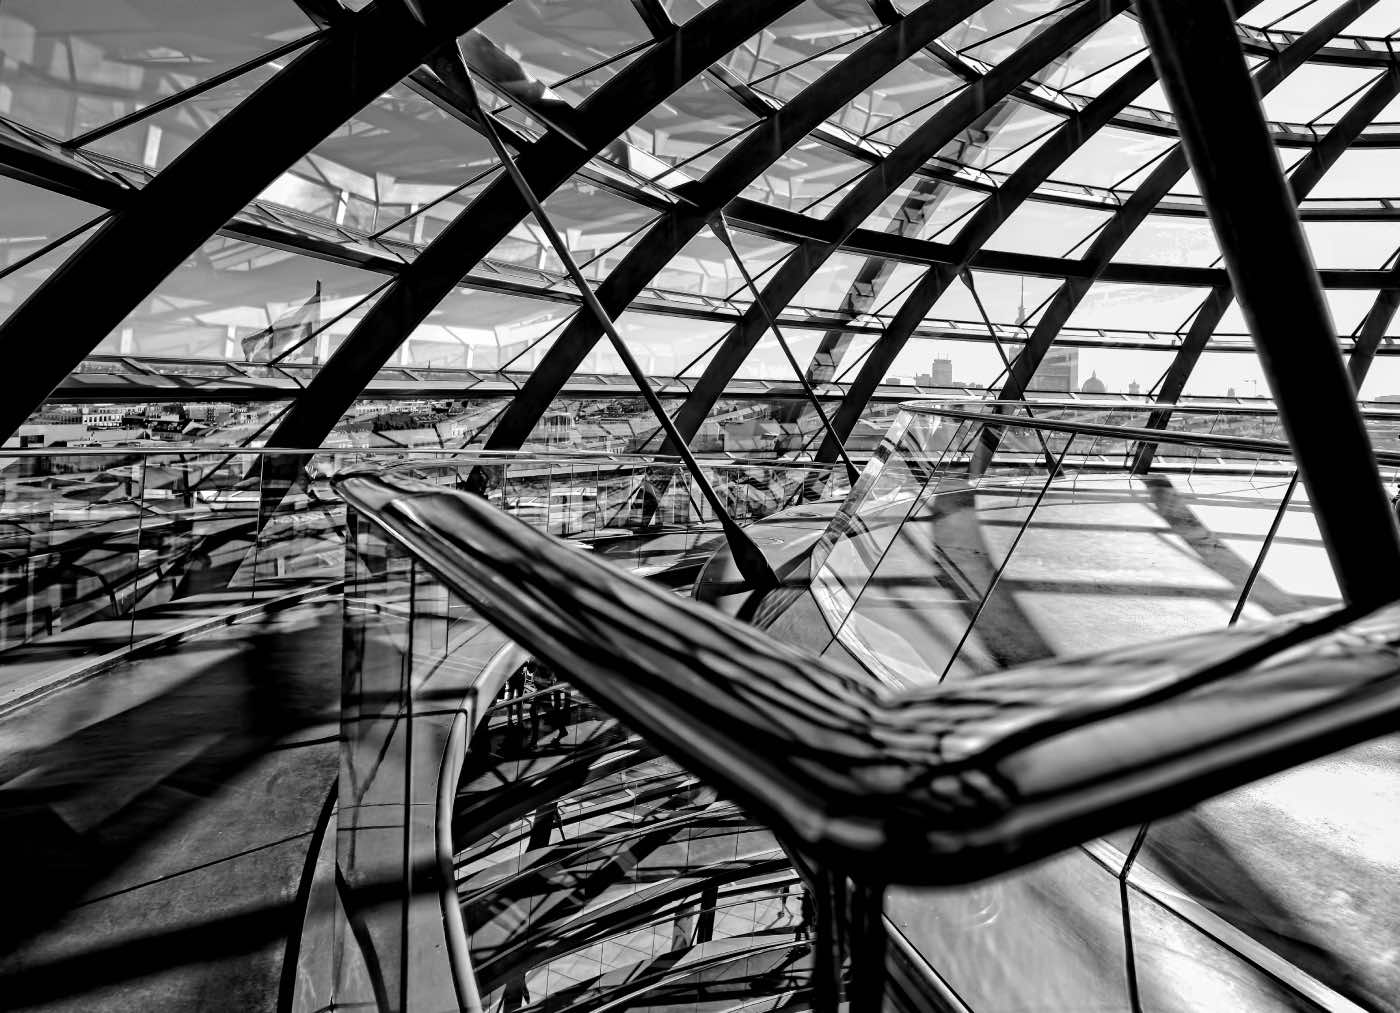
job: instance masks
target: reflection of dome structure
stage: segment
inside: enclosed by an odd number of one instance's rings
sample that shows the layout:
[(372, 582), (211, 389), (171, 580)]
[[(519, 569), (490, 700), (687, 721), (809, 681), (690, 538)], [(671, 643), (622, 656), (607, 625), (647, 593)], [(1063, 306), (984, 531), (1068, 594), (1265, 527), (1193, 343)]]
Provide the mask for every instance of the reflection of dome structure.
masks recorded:
[[(1, 989), (7, 1007), (147, 1008), (225, 994), (230, 1006), (535, 1012), (678, 1007), (712, 1010), (1151, 1009), (1153, 1013), (1400, 1008), (1400, 862), (1387, 833), (1400, 819), (1393, 716), (1400, 697), (1400, 531), (1386, 502), (1396, 404), (1355, 409), (1356, 390), (1396, 389), (1399, 215), (1384, 182), (1400, 164), (1398, 3), (920, 0), (0, 0), (0, 341), (13, 365), (0, 375), (0, 743), (29, 762), (0, 777), (0, 818), (15, 856)], [(1223, 55), (1163, 29), (1167, 17), (1213, 33)], [(1217, 395), (1229, 375), (1260, 389), (1237, 404)], [(1321, 754), (1384, 731), (1369, 753)]]

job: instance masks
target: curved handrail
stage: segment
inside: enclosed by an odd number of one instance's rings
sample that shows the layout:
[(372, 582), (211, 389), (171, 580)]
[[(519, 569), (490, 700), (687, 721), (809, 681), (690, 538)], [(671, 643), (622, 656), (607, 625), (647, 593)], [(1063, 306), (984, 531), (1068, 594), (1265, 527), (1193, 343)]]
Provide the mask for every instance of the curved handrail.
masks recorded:
[[(1033, 416), (1001, 415), (988, 410), (977, 411), (954, 407), (953, 404), (977, 404), (989, 409), (1028, 406), (1032, 409), (1043, 409), (1045, 405), (1035, 402), (908, 402), (900, 405), (904, 411), (965, 421), (981, 422), (991, 426), (1047, 431), (1076, 435), (1089, 435), (1155, 444), (1168, 444), (1268, 454), (1291, 459), (1293, 451), (1287, 442), (1259, 438), (1140, 427)], [(1400, 451), (1374, 449), (1374, 455), (1379, 463), (1400, 466)], [(1082, 406), (1073, 406), (1080, 410), (1089, 410)]]
[(361, 472), (336, 478), (338, 492), (511, 638), (563, 673), (602, 706), (825, 865), (858, 880), (913, 884), (958, 884), (998, 874), (1124, 826), (1151, 821), (1239, 785), (1391, 730), (1400, 711), (1400, 604), (1368, 614), (1344, 608), (1074, 659), (1042, 663), (932, 687), (884, 685), (862, 670), (778, 643), (753, 627), (650, 586), (469, 496), (422, 483)]
[(439, 766), (434, 824), (434, 842), (437, 860), (439, 897), (443, 918), (445, 946), (460, 1013), (480, 1013), (483, 1006), (471, 960), (468, 934), (458, 897), (453, 861), (456, 850), (452, 832), (452, 821), (456, 793), (468, 750), (468, 742), (488, 710), (482, 702), (494, 698), (506, 680), (528, 657), (514, 644), (506, 644), (481, 670), (464, 702), (471, 705), (459, 707), (451, 723)]
[[(531, 451), (461, 448), (389, 446), (299, 448), (199, 445), (169, 448), (154, 446), (111, 446), (0, 448), (0, 460), (11, 458), (66, 458), (70, 457), (193, 458), (228, 456), (321, 457), (336, 455), (392, 458), (387, 467), (411, 468), (429, 466), (435, 463), (461, 465), (470, 464), (499, 465), (522, 464), (559, 466), (576, 465), (600, 466), (614, 464), (624, 467), (681, 466), (681, 457), (670, 455), (626, 453), (572, 449), (565, 453), (555, 454)], [(789, 458), (748, 458), (725, 457), (699, 457), (701, 467), (726, 468), (756, 467), (808, 471), (835, 467), (819, 462)], [(396, 460), (406, 456), (427, 458), (421, 462)]]
[(613, 461), (664, 462), (679, 462), (679, 458), (656, 455), (618, 453), (580, 449), (557, 455), (529, 451), (439, 447), (381, 446), (326, 446), (311, 448), (200, 444), (180, 446), (122, 445), (104, 446), (0, 448), (0, 459), (15, 457), (123, 456), (178, 457), (218, 456), (228, 454), (239, 456), (319, 456), (337, 454), (395, 457), (406, 455), (420, 455), (432, 457), (459, 457), (470, 460), (480, 458), (489, 462), (512, 463), (517, 461), (566, 462), (571, 460), (608, 463)]
[[(1245, 404), (1227, 403), (1222, 404), (1193, 401), (1170, 403), (1127, 399), (1118, 395), (1106, 394), (1099, 399), (1087, 394), (1075, 399), (1053, 398), (995, 399), (991, 398), (917, 398), (899, 403), (901, 408), (923, 410), (927, 407), (974, 408), (1024, 408), (1035, 410), (1138, 412), (1148, 413), (1168, 411), (1174, 414), (1228, 415), (1278, 418), (1278, 407), (1271, 401), (1260, 399), (1260, 403)], [(1363, 417), (1377, 421), (1400, 421), (1400, 407), (1390, 407), (1385, 403), (1361, 402)]]

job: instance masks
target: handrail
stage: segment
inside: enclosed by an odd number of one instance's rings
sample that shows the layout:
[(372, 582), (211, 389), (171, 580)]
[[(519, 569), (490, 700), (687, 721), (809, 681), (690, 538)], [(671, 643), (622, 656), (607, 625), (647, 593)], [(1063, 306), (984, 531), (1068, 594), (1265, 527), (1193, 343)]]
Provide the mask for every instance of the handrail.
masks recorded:
[[(1156, 444), (1168, 444), (1272, 454), (1287, 459), (1292, 459), (1292, 449), (1287, 442), (1258, 438), (1106, 424), (1075, 420), (1061, 420), (1039, 415), (1032, 417), (994, 414), (990, 411), (975, 411), (956, 408), (943, 403), (909, 402), (901, 405), (902, 410), (964, 421), (980, 421), (990, 426), (1048, 431), (1079, 435), (1091, 435)], [(1375, 451), (1376, 459), (1383, 464), (1400, 466), (1400, 451), (1379, 450)], [(1016, 407), (1023, 402), (986, 402), (974, 402), (989, 408)], [(1040, 408), (1045, 406), (1032, 402), (1032, 407)]]
[(401, 478), (359, 471), (336, 478), (336, 491), (505, 633), (562, 673), (600, 704), (825, 866), (864, 883), (958, 884), (999, 874), (1127, 825), (1152, 821), (1229, 789), (1392, 730), (1400, 711), (1400, 604), (1367, 613), (1353, 608), (1311, 612), (1263, 624), (1025, 667), (930, 687), (883, 684), (862, 670), (785, 645), (715, 610), (675, 597), (533, 529), (476, 498)]
[[(427, 457), (430, 463), (534, 464), (555, 465), (583, 464), (594, 465), (617, 464), (625, 466), (683, 465), (681, 458), (671, 455), (618, 453), (580, 449), (561, 454), (541, 453), (534, 451), (490, 450), (483, 449), (381, 446), (353, 447), (325, 446), (315, 449), (301, 448), (194, 445), (171, 446), (109, 446), (0, 448), (0, 459), (27, 457), (41, 458), (82, 456), (215, 457), (223, 455), (244, 456), (294, 456), (309, 457), (345, 454), (398, 458), (407, 455)], [(740, 468), (746, 467), (785, 468), (809, 472), (814, 469), (831, 470), (835, 465), (789, 458), (749, 459), (728, 457), (699, 457), (701, 467)], [(412, 462), (395, 462), (401, 468), (414, 466)]]
[(407, 454), (443, 457), (483, 458), (491, 461), (541, 460), (550, 462), (580, 460), (607, 462), (617, 461), (666, 462), (680, 459), (653, 455), (615, 453), (602, 451), (572, 450), (567, 454), (556, 455), (527, 451), (491, 450), (468, 448), (390, 446), (324, 446), (317, 448), (305, 448), (202, 445), (173, 445), (169, 447), (116, 445), (104, 446), (0, 448), (0, 458), (25, 457), (109, 456), (116, 455), (178, 456), (231, 454), (242, 456), (252, 455), (301, 456), (344, 454), (396, 457)]
[[(1045, 409), (1061, 409), (1071, 411), (1157, 412), (1168, 410), (1174, 413), (1213, 415), (1217, 414), (1268, 417), (1278, 418), (1278, 409), (1272, 400), (1261, 399), (1251, 404), (1226, 404), (1185, 401), (1171, 403), (1125, 400), (1107, 393), (1098, 401), (1086, 395), (1079, 399), (1024, 398), (1003, 400), (987, 398), (920, 398), (901, 403), (899, 407), (920, 410), (927, 405), (956, 408), (962, 406)], [(1380, 421), (1400, 421), (1400, 407), (1387, 407), (1385, 402), (1361, 402), (1363, 417)]]

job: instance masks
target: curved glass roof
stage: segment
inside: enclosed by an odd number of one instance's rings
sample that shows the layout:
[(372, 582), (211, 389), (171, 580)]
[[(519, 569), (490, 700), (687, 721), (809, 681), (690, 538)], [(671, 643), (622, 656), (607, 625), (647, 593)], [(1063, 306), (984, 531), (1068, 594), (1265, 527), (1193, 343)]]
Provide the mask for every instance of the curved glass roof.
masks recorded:
[[(628, 400), (635, 389), (489, 145), (468, 90), (475, 78), (486, 110), (631, 349), (692, 437), (736, 401), (791, 402), (802, 393), (766, 317), (771, 310), (820, 396), (858, 411), (933, 388), (1002, 390), (1004, 369), (987, 324), (1012, 353), (1045, 357), (1036, 383), (1063, 396), (1093, 374), (1115, 393), (1180, 389), (1188, 399), (1268, 394), (1132, 6), (1123, 0), (494, 0), (468, 6), (439, 0), (7, 0), (0, 9), (0, 341), (28, 366), (5, 393), (20, 402), (5, 435), (63, 402), (204, 402), (266, 405), (256, 438), (274, 445), (323, 445), (371, 402), (490, 401), (504, 422), (475, 428), (471, 438), (502, 448), (524, 441), (558, 399)], [(1238, 34), (1329, 298), (1341, 348), (1376, 352), (1362, 397), (1400, 392), (1399, 330), (1400, 171), (1400, 0), (1238, 0)], [(987, 319), (958, 275), (968, 267)], [(733, 249), (712, 228), (722, 213)]]

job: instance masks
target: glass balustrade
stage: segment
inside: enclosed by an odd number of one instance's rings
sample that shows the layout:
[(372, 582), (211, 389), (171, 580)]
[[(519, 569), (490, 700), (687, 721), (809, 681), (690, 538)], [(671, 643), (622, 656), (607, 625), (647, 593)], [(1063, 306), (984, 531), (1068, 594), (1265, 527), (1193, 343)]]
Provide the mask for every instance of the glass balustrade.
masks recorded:
[[(490, 501), (542, 530), (589, 545), (632, 566), (665, 569), (717, 538), (716, 517), (677, 461), (610, 455), (562, 456), (460, 452), (339, 451), (292, 455), (244, 448), (114, 449), (10, 450), (0, 461), (0, 691), (21, 692), (21, 683), (41, 679), (57, 661), (77, 669), (151, 638), (197, 628), (238, 603), (263, 603), (339, 584), (344, 575), (345, 509), (328, 485), (330, 475), (359, 467), (390, 467), (452, 487), (465, 487), (475, 469)], [(726, 461), (703, 465), (733, 518), (744, 524), (779, 511), (816, 485), (838, 496), (845, 488), (845, 473), (773, 462)], [(290, 461), (295, 480), (285, 481), (283, 463)]]

